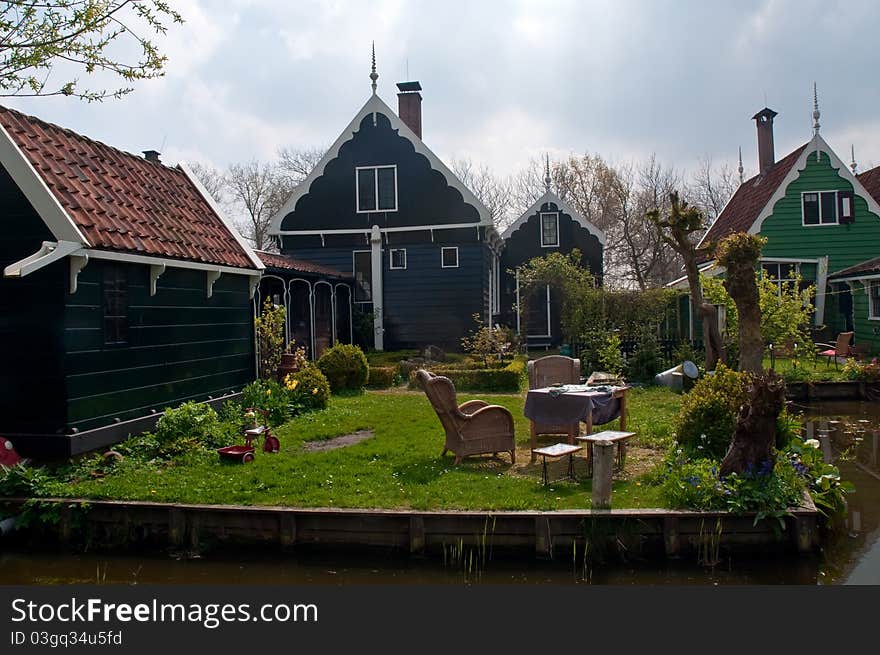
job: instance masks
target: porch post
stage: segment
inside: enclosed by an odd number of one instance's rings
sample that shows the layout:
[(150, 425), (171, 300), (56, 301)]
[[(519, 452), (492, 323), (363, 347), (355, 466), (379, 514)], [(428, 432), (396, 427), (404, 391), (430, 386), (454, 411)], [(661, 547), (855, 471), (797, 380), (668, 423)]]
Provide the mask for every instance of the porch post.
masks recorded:
[(383, 302), (383, 277), (381, 244), (382, 240), (381, 232), (378, 226), (373, 224), (370, 237), (371, 245), (372, 292), (375, 349), (379, 351), (384, 350)]
[(828, 255), (819, 258), (817, 265), (816, 294), (816, 299), (814, 317), (814, 325), (819, 326), (824, 324), (824, 317), (828, 271)]
[(521, 320), (520, 289), (519, 270), (517, 267), (515, 276), (516, 286), (516, 326), (517, 334), (521, 334)]

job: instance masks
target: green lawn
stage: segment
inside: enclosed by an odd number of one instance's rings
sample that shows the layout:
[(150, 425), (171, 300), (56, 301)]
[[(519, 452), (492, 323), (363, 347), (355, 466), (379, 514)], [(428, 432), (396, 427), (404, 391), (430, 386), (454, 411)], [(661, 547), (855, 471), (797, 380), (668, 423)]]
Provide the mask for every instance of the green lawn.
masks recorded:
[[(510, 467), (507, 455), (470, 457), (456, 467), (451, 456), (440, 457), (444, 436), (439, 422), (423, 393), (395, 391), (333, 398), (329, 409), (294, 419), (277, 430), (282, 446), (280, 454), (258, 453), (255, 461), (246, 465), (220, 462), (216, 453), (207, 452), (170, 462), (123, 462), (103, 478), (86, 477), (56, 485), (52, 491), (68, 497), (145, 500), (169, 502), (330, 507), (499, 510), (585, 508), (590, 507), (590, 480), (557, 483), (542, 487), (540, 463), (528, 464), (529, 424), (522, 414), (524, 394), (495, 395), (479, 394), (483, 399), (508, 407), (515, 417), (518, 452), (517, 467)], [(669, 438), (670, 419), (679, 407), (680, 397), (663, 388), (633, 389), (630, 396), (629, 429), (637, 433), (626, 462), (628, 473), (614, 482), (613, 507), (657, 507), (660, 503), (658, 490), (647, 482), (645, 475), (660, 457), (659, 449)], [(307, 453), (302, 450), (303, 441), (326, 439), (370, 428), (376, 436), (358, 444), (330, 451)], [(560, 461), (551, 473), (560, 474), (564, 464)], [(460, 402), (474, 397), (462, 394)]]
[[(809, 381), (813, 382), (828, 381), (843, 381), (848, 379), (843, 372), (844, 364), (839, 362), (835, 368), (834, 362), (824, 357), (818, 357), (814, 360), (809, 358), (802, 358), (796, 361), (786, 358), (776, 357), (774, 370), (790, 382)], [(764, 369), (769, 369), (771, 365), (770, 357), (765, 357), (763, 363)]]

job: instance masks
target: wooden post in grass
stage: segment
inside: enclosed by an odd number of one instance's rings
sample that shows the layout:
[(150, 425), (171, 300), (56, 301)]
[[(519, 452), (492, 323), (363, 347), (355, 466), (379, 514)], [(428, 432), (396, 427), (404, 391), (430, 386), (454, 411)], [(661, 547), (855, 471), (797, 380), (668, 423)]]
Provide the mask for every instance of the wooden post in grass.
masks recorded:
[(603, 440), (593, 443), (592, 505), (593, 509), (611, 509), (612, 481), (614, 459), (614, 443)]

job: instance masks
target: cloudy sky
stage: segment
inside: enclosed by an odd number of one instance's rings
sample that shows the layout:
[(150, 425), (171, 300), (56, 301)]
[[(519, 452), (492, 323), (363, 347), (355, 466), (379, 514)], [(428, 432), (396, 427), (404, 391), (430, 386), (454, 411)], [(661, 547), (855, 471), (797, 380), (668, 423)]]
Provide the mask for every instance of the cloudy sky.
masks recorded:
[(688, 170), (703, 156), (735, 165), (737, 147), (741, 146), (747, 172), (756, 170), (755, 129), (750, 117), (766, 104), (776, 111), (776, 153), (779, 158), (811, 137), (812, 81), (818, 82), (823, 135), (847, 163), (851, 142), (862, 170), (880, 162), (880, 85), (877, 81), (880, 4), (873, 0), (698, 0), (448, 1), (172, 0), (187, 22), (158, 40), (168, 59), (166, 77), (137, 83), (136, 91), (123, 99), (89, 104), (66, 98), (5, 99), (5, 103), (128, 151), (161, 150), (165, 163), (194, 160), (220, 167), (254, 158), (271, 160), (279, 146), (307, 147), (331, 144), (369, 96), (369, 42), (376, 40), (380, 96), (396, 109), (395, 83), (409, 77), (423, 84), (423, 140), (444, 160), (466, 156), (502, 174), (514, 172), (546, 151), (555, 157), (593, 151), (619, 163), (656, 154), (660, 160)]

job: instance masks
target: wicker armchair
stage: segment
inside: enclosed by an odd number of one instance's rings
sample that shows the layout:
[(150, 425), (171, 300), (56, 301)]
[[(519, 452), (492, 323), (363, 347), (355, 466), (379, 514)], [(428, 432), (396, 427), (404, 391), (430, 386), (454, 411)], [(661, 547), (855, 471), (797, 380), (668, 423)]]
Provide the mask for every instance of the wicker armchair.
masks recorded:
[(417, 379), (441, 422), (446, 434), (446, 440), (441, 456), (450, 450), (455, 456), (455, 465), (459, 464), (463, 457), (475, 454), (509, 452), (511, 457), (511, 464), (515, 463), (515, 445), (513, 417), (507, 408), (489, 404), (480, 400), (474, 400), (458, 405), (454, 385), (448, 378), (435, 375), (421, 368), (416, 374)]
[[(527, 362), (529, 389), (536, 389), (550, 386), (557, 383), (570, 384), (580, 384), (580, 360), (560, 355), (551, 355)], [(533, 435), (567, 435), (569, 443), (574, 443), (579, 429), (579, 423), (570, 424), (564, 423), (553, 424), (532, 422)]]

